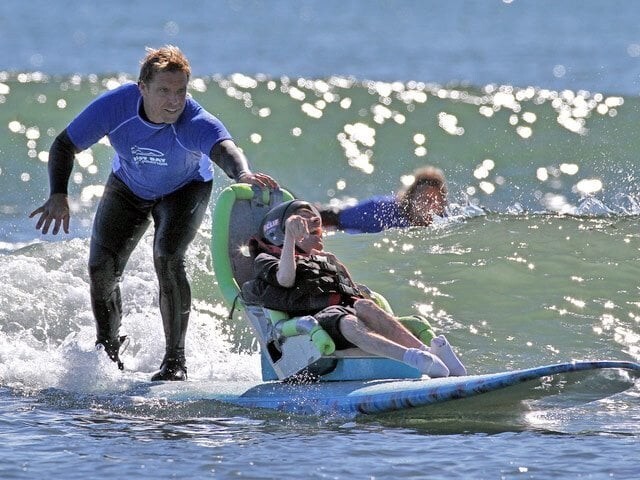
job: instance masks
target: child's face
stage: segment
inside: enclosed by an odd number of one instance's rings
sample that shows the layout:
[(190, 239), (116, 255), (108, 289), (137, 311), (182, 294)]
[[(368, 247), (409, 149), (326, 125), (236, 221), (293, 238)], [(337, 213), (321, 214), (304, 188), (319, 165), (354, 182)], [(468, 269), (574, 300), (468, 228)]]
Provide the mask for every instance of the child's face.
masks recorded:
[(303, 208), (296, 210), (295, 214), (303, 218), (307, 225), (308, 235), (306, 235), (300, 240), (296, 242), (297, 247), (306, 253), (316, 250), (320, 251), (323, 250), (322, 227), (322, 222), (320, 217), (312, 211), (306, 208)]

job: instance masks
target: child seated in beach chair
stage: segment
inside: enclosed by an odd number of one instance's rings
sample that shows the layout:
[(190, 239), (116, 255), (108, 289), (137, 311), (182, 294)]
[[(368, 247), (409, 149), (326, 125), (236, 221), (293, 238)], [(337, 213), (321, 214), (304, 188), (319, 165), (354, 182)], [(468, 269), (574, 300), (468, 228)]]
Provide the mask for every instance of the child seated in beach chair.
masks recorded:
[(434, 337), (428, 346), (421, 341), (393, 316), (381, 308), (370, 298), (365, 288), (354, 283), (346, 267), (332, 254), (323, 250), (322, 223), (319, 212), (310, 203), (299, 200), (289, 200), (274, 207), (266, 214), (250, 246), (254, 257), (255, 278), (242, 286), (242, 297), (245, 303), (259, 305), (297, 317), (312, 316), (331, 338), (339, 351), (356, 347), (370, 355), (386, 357), (406, 364), (431, 377), (441, 377), (466, 374), (466, 370), (443, 335)]

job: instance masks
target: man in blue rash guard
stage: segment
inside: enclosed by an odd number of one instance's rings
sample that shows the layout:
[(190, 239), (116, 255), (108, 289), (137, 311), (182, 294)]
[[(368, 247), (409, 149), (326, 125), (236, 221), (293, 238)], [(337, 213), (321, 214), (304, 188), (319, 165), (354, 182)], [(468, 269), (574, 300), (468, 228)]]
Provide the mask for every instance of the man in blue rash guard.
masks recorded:
[(431, 224), (434, 215), (441, 216), (445, 213), (447, 189), (444, 174), (440, 169), (431, 166), (427, 166), (413, 171), (414, 181), (407, 188), (396, 195), (376, 196), (360, 201), (356, 205), (339, 208), (325, 206), (319, 208), (325, 227), (338, 229), (353, 233), (374, 233), (393, 228), (404, 228), (414, 226), (427, 226)]
[(209, 201), (215, 164), (236, 181), (272, 188), (278, 185), (269, 175), (251, 172), (246, 158), (236, 145), (222, 122), (203, 108), (186, 93), (191, 70), (188, 60), (177, 47), (168, 45), (159, 49), (148, 49), (142, 62), (138, 83), (128, 83), (103, 94), (89, 104), (56, 138), (50, 150), (48, 167), (50, 183), (50, 198), (29, 216), (40, 215), (35, 227), (46, 234), (53, 223), (52, 234), (57, 234), (61, 228), (68, 234), (70, 216), (67, 189), (75, 155), (107, 136), (115, 152), (111, 172), (95, 215), (89, 257), (90, 290), (97, 331), (96, 345), (123, 369), (119, 356), (122, 308), (119, 282), (131, 253), (153, 219), (154, 227), (153, 257), (160, 290), (159, 303), (167, 348), (159, 371), (151, 380), (185, 380), (187, 376), (185, 356), (185, 341), (191, 305), (191, 292), (185, 269), (185, 254), (203, 219)]

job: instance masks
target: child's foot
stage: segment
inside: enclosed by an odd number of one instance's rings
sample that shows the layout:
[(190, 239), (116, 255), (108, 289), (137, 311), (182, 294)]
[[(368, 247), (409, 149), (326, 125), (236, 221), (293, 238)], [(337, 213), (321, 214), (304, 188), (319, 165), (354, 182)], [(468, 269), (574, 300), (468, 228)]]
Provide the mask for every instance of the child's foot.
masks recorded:
[(440, 358), (449, 370), (451, 376), (463, 376), (467, 374), (466, 369), (454, 352), (451, 346), (444, 335), (440, 335), (431, 340), (430, 352)]
[(449, 376), (449, 371), (446, 365), (436, 356), (426, 351), (415, 348), (408, 348), (405, 353), (403, 358), (403, 362), (417, 369), (432, 378)]

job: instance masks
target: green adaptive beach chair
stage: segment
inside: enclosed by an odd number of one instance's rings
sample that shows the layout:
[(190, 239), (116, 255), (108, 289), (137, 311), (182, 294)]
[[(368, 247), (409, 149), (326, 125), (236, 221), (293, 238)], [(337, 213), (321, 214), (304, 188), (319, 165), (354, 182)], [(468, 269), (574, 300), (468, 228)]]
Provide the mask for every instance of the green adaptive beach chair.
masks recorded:
[[(290, 318), (284, 313), (245, 303), (241, 296), (241, 285), (253, 277), (253, 262), (248, 245), (251, 238), (256, 235), (264, 215), (277, 204), (294, 198), (287, 190), (264, 190), (245, 184), (235, 184), (225, 188), (218, 198), (213, 213), (213, 227), (211, 248), (214, 268), (219, 287), (231, 311), (242, 311), (250, 322), (259, 343), (261, 352), (262, 374), (264, 380), (288, 379), (305, 372), (322, 380), (354, 380), (392, 378), (417, 378), (421, 376), (418, 371), (400, 362), (381, 357), (371, 356), (358, 349), (336, 352), (333, 341), (312, 316)], [(429, 323), (418, 315), (400, 318), (405, 326), (420, 339), (428, 343), (433, 336)], [(383, 297), (372, 292), (372, 296), (381, 307), (391, 312), (389, 305)]]

